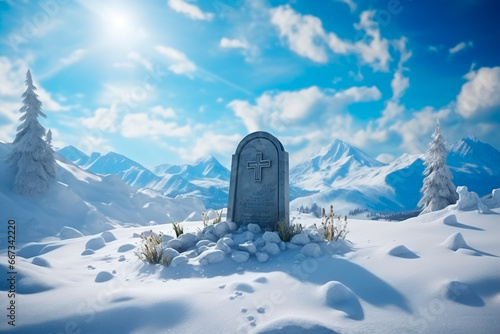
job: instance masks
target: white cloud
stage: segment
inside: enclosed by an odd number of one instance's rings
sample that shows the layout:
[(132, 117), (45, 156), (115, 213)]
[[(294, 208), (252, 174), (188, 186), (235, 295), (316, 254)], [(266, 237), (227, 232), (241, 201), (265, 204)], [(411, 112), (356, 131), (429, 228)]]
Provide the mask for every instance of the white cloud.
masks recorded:
[(104, 108), (99, 108), (94, 111), (94, 115), (90, 117), (86, 118), (82, 118), (81, 121), (84, 126), (89, 129), (97, 129), (101, 131), (112, 132), (116, 132), (116, 122), (118, 118), (118, 112), (116, 108), (110, 108), (112, 109)]
[(212, 13), (204, 13), (200, 8), (195, 5), (186, 2), (182, 0), (168, 0), (168, 6), (175, 11), (181, 13), (194, 20), (202, 20), (211, 21), (215, 15)]
[(351, 12), (354, 12), (357, 8), (357, 4), (352, 0), (335, 0), (341, 2), (342, 2), (348, 5), (350, 9)]
[(431, 140), (430, 136), (436, 125), (436, 119), (444, 120), (451, 115), (450, 109), (444, 108), (446, 109), (436, 110), (431, 107), (427, 107), (422, 110), (413, 113), (412, 118), (406, 121), (401, 120), (397, 122), (390, 127), (390, 130), (400, 135), (402, 140), (401, 147), (408, 152), (413, 154), (417, 154), (425, 152), (427, 148), (427, 145)]
[(365, 31), (366, 36), (370, 38), (367, 40), (362, 40), (358, 41), (354, 44), (363, 61), (371, 66), (376, 70), (387, 71), (388, 67), (388, 63), (391, 59), (388, 48), (389, 48), (389, 41), (381, 36), (378, 24), (373, 18), (376, 12), (372, 10), (361, 12), (359, 24), (355, 24), (355, 28), (361, 31)]
[(280, 36), (285, 38), (288, 42), (290, 49), (294, 51), (301, 56), (306, 57), (316, 62), (322, 63), (326, 63), (328, 59), (324, 46), (325, 32), (321, 20), (311, 15), (302, 15), (294, 11), (289, 5), (286, 5), (271, 9), (271, 23), (278, 27), (280, 32)]
[(459, 43), (455, 46), (449, 49), (449, 53), (452, 55), (458, 52), (463, 50), (468, 47), (473, 47), (473, 42), (471, 41), (467, 42), (461, 42)]
[(213, 132), (209, 130), (203, 132), (201, 136), (197, 138), (193, 148), (189, 150), (182, 148), (178, 150), (182, 158), (186, 160), (194, 160), (209, 154), (215, 155), (217, 154), (229, 156), (233, 153), (239, 142), (242, 138), (239, 134), (227, 135)]
[(376, 157), (376, 160), (387, 164), (395, 160), (396, 157), (393, 155), (385, 153), (382, 153)]
[(239, 49), (237, 48), (244, 49), (249, 49), (250, 47), (247, 41), (243, 39), (231, 39), (224, 37), (220, 40), (219, 46), (223, 48), (230, 48)]
[(389, 51), (389, 41), (381, 36), (378, 23), (374, 19), (375, 11), (371, 10), (365, 11), (360, 14), (360, 21), (353, 26), (356, 28), (361, 36), (364, 32), (364, 38), (356, 41), (344, 40), (340, 38), (333, 32), (326, 33), (320, 19), (311, 15), (302, 15), (291, 8), (290, 5), (284, 5), (271, 9), (271, 23), (278, 27), (281, 37), (287, 41), (290, 49), (299, 55), (310, 59), (319, 63), (325, 63), (329, 60), (326, 51), (326, 45), (335, 53), (341, 55), (356, 54), (362, 63), (367, 64), (377, 71), (387, 71), (391, 57)]
[(196, 70), (196, 65), (191, 61), (187, 57), (184, 53), (173, 48), (167, 47), (158, 44), (155, 48), (159, 53), (166, 57), (174, 63), (167, 68), (172, 72), (176, 74), (183, 74), (191, 78), (192, 78), (192, 74), (190, 74)]
[(60, 61), (64, 66), (68, 66), (69, 65), (77, 62), (83, 58), (87, 51), (84, 49), (77, 49), (71, 53), (68, 57), (62, 58), (61, 57)]
[(362, 129), (355, 133), (351, 140), (352, 144), (359, 147), (365, 147), (370, 144), (379, 143), (385, 142), (388, 138), (388, 131), (385, 129), (376, 128), (378, 129), (373, 129), (371, 121), (366, 128), (367, 129)]
[(172, 108), (165, 108), (159, 105), (154, 107), (150, 110), (152, 111), (154, 115), (157, 115), (165, 119), (172, 118), (176, 118), (177, 116), (175, 112)]
[(492, 67), (494, 68), (483, 67), (476, 71), (472, 70), (464, 77), (468, 80), (461, 88), (460, 92), (457, 97), (457, 112), (465, 118), (473, 118), (490, 115), (490, 114), (497, 113), (498, 107), (500, 107), (500, 67)]
[[(22, 100), (21, 96), (26, 89), (25, 83), (26, 73), (29, 67), (26, 61), (22, 59), (19, 59), (12, 61), (8, 58), (4, 56), (0, 56), (0, 85), (2, 88), (0, 91), (0, 102), (19, 102), (19, 107)], [(37, 80), (37, 74), (32, 72), (31, 70), (34, 84), (37, 88), (36, 92), (39, 96), (39, 99), (42, 103), (42, 110), (56, 112), (69, 110), (71, 106), (64, 106), (62, 105), (52, 98), (52, 94), (44, 89)]]
[(141, 56), (139, 53), (135, 52), (130, 52), (126, 57), (140, 64), (147, 70), (152, 70), (153, 68), (151, 62)]
[(403, 96), (405, 91), (409, 88), (410, 84), (409, 83), (409, 78), (403, 76), (402, 71), (396, 71), (393, 78), (391, 82), (391, 86), (393, 93), (393, 99), (397, 99), (398, 100)]
[(220, 40), (219, 47), (227, 49), (235, 49), (239, 50), (244, 55), (247, 62), (254, 60), (259, 53), (259, 49), (255, 46), (249, 44), (246, 39), (231, 39), (224, 37)]
[(135, 138), (148, 137), (157, 140), (163, 137), (186, 137), (191, 136), (192, 130), (190, 126), (178, 126), (178, 124), (174, 122), (165, 122), (157, 118), (152, 118), (146, 113), (136, 113), (134, 114), (129, 114), (125, 115), (121, 124), (121, 134), (127, 138)]
[(322, 91), (316, 85), (311, 87), (296, 91), (287, 91), (278, 93), (266, 92), (256, 99), (255, 104), (240, 100), (233, 100), (227, 106), (234, 110), (235, 115), (241, 118), (250, 133), (261, 129), (267, 127), (278, 129), (283, 129), (289, 126), (298, 125), (314, 115), (314, 119), (319, 123), (322, 113), (340, 111), (344, 106), (357, 102), (373, 101), (381, 99), (381, 92), (375, 87), (352, 87), (342, 91), (337, 92), (333, 91)]

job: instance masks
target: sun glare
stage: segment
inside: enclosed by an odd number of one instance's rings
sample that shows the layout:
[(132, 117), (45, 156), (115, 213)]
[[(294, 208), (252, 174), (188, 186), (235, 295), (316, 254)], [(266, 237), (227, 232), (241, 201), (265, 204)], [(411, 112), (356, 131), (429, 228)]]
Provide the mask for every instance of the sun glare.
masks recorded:
[(128, 19), (125, 15), (119, 14), (117, 14), (112, 17), (111, 22), (114, 27), (118, 29), (122, 29), (127, 27), (129, 22), (128, 23)]

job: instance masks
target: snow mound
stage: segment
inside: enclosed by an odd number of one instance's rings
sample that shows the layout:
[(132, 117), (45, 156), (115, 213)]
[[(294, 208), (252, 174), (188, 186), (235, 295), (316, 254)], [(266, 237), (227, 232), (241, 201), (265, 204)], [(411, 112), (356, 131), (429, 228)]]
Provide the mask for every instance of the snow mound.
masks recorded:
[(113, 274), (110, 273), (106, 271), (102, 271), (98, 273), (95, 279), (95, 282), (98, 283), (106, 282), (114, 278)]
[(42, 257), (36, 257), (32, 259), (32, 264), (42, 267), (50, 268), (51, 266), (49, 261)]
[(454, 251), (456, 251), (461, 248), (469, 248), (469, 247), (466, 242), (461, 233), (457, 232), (447, 238), (442, 244), (445, 247)]
[(257, 334), (337, 334), (337, 332), (329, 328), (325, 325), (321, 324), (316, 321), (308, 319), (294, 317), (289, 319), (288, 317), (272, 321), (266, 324), (260, 328), (250, 333)]
[(305, 256), (312, 257), (319, 257), (323, 254), (322, 253), (321, 249), (318, 244), (314, 243), (310, 243), (303, 246), (303, 248), (301, 250), (301, 254), (304, 254)]
[(120, 252), (126, 252), (131, 250), (135, 248), (135, 245), (131, 244), (124, 244), (120, 246), (117, 251)]
[[(456, 206), (458, 210), (466, 211), (475, 210), (482, 214), (489, 214), (493, 213), (481, 200), (478, 195), (474, 192), (469, 192), (467, 186), (461, 186), (456, 188), (459, 195), (459, 199), (457, 202)], [(495, 189), (494, 192), (495, 194), (497, 189)]]
[(89, 240), (88, 241), (85, 246), (86, 251), (87, 250), (91, 250), (95, 251), (106, 246), (106, 245), (105, 241), (103, 237), (96, 237)]
[(360, 303), (357, 296), (351, 290), (341, 283), (337, 281), (331, 281), (319, 288), (319, 289), (323, 299), (326, 305), (337, 310), (345, 312), (351, 319), (356, 320), (362, 320), (364, 317), (364, 313)]
[(486, 305), (480, 296), (479, 296), (469, 284), (454, 280), (447, 283), (444, 287), (444, 296), (450, 300), (464, 305), (478, 307)]
[(59, 233), (59, 236), (61, 240), (76, 238), (83, 237), (83, 234), (78, 230), (74, 228), (66, 226), (64, 226)]
[[(15, 284), (15, 290), (16, 294), (35, 294), (51, 290), (55, 288), (54, 280), (44, 267), (44, 271), (37, 270), (37, 266), (33, 266), (32, 264), (19, 262), (17, 265), (17, 275), (15, 275), (15, 279), (12, 281), (9, 279), (13, 276), (7, 275), (3, 276), (0, 282), (0, 291), (9, 291), (11, 284)], [(7, 266), (0, 264), (0, 269), (4, 274), (10, 271)]]
[(388, 252), (389, 255), (402, 258), (409, 259), (414, 259), (419, 258), (419, 256), (405, 246), (403, 245), (399, 245), (390, 249)]
[(117, 240), (116, 239), (115, 235), (111, 232), (110, 231), (106, 231), (102, 233), (101, 236), (104, 240), (106, 243), (111, 242), (115, 240)]

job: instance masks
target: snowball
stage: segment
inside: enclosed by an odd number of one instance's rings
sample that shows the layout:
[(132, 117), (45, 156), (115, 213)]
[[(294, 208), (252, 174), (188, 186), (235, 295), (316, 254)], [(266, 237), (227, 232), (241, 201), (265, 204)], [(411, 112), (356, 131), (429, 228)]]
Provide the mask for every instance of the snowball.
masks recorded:
[(180, 255), (178, 251), (172, 248), (165, 248), (167, 249), (163, 249), (163, 256), (167, 256), (171, 260)]
[(250, 256), (251, 255), (247, 252), (243, 251), (235, 251), (231, 256), (232, 260), (238, 263), (242, 263), (247, 262)]
[(442, 244), (445, 247), (450, 249), (454, 251), (456, 251), (460, 248), (469, 248), (469, 247), (465, 241), (461, 233), (457, 232), (447, 238)]
[(110, 280), (114, 277), (113, 274), (110, 273), (106, 271), (102, 271), (98, 273), (95, 279), (95, 282), (100, 283), (105, 282)]
[(267, 253), (263, 252), (258, 252), (257, 254), (256, 252), (256, 257), (259, 262), (262, 263), (267, 262), (269, 259), (269, 255)]
[(85, 244), (85, 249), (96, 250), (97, 250), (106, 246), (105, 241), (102, 237), (96, 237), (87, 241), (86, 246)]
[(170, 263), (170, 266), (174, 267), (174, 268), (180, 265), (188, 263), (188, 259), (187, 257), (183, 255), (179, 255), (172, 259)]
[(198, 254), (200, 254), (210, 249), (210, 248), (205, 245), (204, 245), (200, 247), (199, 247), (197, 251)]
[(286, 250), (286, 246), (285, 242), (281, 241), (278, 245), (281, 251), (285, 251)]
[(188, 258), (193, 258), (199, 255), (198, 254), (195, 250), (189, 250), (191, 251), (184, 252), (182, 255), (186, 256)]
[(217, 224), (216, 223), (213, 234), (218, 238), (220, 238), (227, 234), (231, 232), (231, 230), (229, 224), (226, 222), (221, 222)]
[(266, 244), (263, 248), (262, 250), (265, 251), (271, 255), (276, 255), (280, 253), (280, 249), (278, 245), (276, 243), (270, 242), (266, 242)]
[(252, 241), (248, 241), (244, 243), (239, 245), (238, 246), (239, 249), (249, 253), (250, 254), (254, 254), (257, 252), (257, 248)]
[(206, 246), (212, 242), (209, 240), (201, 240), (197, 243), (196, 244), (196, 248), (200, 248), (202, 246)]
[(254, 239), (254, 235), (253, 233), (248, 231), (248, 232), (245, 233), (245, 240), (248, 241), (253, 241)]
[(183, 244), (181, 240), (177, 239), (173, 239), (167, 242), (167, 248), (172, 248), (180, 252), (183, 250)]
[(102, 233), (101, 236), (104, 240), (106, 242), (111, 242), (115, 240), (116, 240), (116, 238), (113, 233), (110, 232), (110, 231), (106, 231)]
[(221, 240), (225, 241), (223, 242), (230, 247), (234, 246), (235, 244), (233, 240), (234, 239), (232, 239), (229, 237), (225, 237)]
[(59, 234), (61, 240), (70, 239), (74, 238), (83, 237), (83, 235), (81, 232), (74, 228), (66, 226), (64, 226), (61, 230)]
[(321, 234), (316, 230), (312, 230), (309, 234), (309, 238), (310, 238), (312, 242), (319, 243), (324, 242), (325, 240), (322, 234)]
[(298, 245), (305, 245), (309, 243), (310, 241), (309, 237), (305, 234), (301, 234), (303, 233), (293, 236), (292, 238), (290, 242), (290, 243)]
[(225, 253), (221, 250), (215, 249), (209, 249), (201, 254), (199, 257), (200, 263), (208, 263), (212, 264), (217, 263), (223, 261), (225, 257)]
[(281, 240), (277, 232), (271, 232), (267, 231), (262, 235), (262, 239), (267, 242), (276, 243), (276, 244), (280, 242)]
[(198, 237), (195, 234), (191, 233), (185, 233), (181, 235), (178, 238), (181, 243), (183, 251), (184, 250), (186, 250), (194, 246), (195, 246), (198, 241)]
[(205, 234), (204, 232), (204, 238), (213, 242), (217, 242), (218, 238), (210, 232), (206, 232)]
[(221, 250), (225, 253), (227, 254), (231, 253), (231, 248), (222, 240), (224, 239), (219, 239), (217, 243), (215, 248)]
[(307, 244), (302, 248), (301, 253), (305, 255), (305, 256), (314, 257), (320, 257), (322, 254), (322, 252), (318, 244), (314, 243), (311, 243)]
[(42, 257), (36, 257), (32, 259), (32, 264), (43, 267), (50, 268), (51, 266), (49, 262), (49, 261)]
[(254, 245), (258, 248), (262, 248), (267, 243), (261, 238), (259, 238), (254, 241)]
[(228, 225), (231, 232), (233, 232), (237, 230), (237, 226), (236, 223), (232, 222), (227, 222)]
[(255, 234), (259, 234), (263, 232), (262, 231), (260, 227), (258, 226), (260, 225), (250, 223), (247, 227), (249, 231)]

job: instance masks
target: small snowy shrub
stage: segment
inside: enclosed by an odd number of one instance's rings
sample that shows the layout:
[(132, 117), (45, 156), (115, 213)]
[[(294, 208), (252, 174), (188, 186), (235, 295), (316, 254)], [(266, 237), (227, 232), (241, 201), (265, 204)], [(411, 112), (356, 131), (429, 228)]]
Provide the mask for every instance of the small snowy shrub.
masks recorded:
[(348, 233), (347, 226), (347, 216), (345, 216), (343, 222), (340, 216), (336, 217), (333, 210), (333, 205), (330, 206), (330, 212), (327, 217), (324, 207), (322, 213), (322, 225), (324, 229), (324, 233), (323, 234), (324, 238), (328, 241), (333, 241), (331, 240), (337, 241), (340, 237), (340, 239), (344, 239)]
[(207, 213), (203, 212), (202, 211), (202, 216), (203, 226), (206, 227), (208, 226), (209, 218)]
[(279, 235), (282, 241), (289, 242), (295, 235), (300, 234), (303, 229), (302, 225), (298, 224), (286, 224), (285, 222), (281, 221), (276, 224), (276, 228), (275, 228)]
[(181, 223), (172, 223), (172, 227), (176, 234), (176, 236), (177, 238), (184, 233), (183, 228), (180, 224)]
[(220, 223), (222, 219), (222, 210), (218, 211), (217, 212), (216, 217), (213, 221), (213, 225)]
[(163, 250), (161, 246), (162, 240), (162, 232), (159, 235), (151, 231), (150, 237), (146, 237), (143, 232), (141, 235), (141, 242), (140, 249), (134, 253), (138, 256), (138, 258), (145, 263), (156, 264), (161, 264), (167, 267), (170, 263), (170, 259), (167, 256), (163, 254)]

